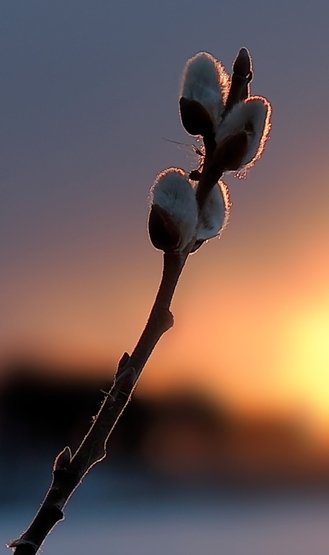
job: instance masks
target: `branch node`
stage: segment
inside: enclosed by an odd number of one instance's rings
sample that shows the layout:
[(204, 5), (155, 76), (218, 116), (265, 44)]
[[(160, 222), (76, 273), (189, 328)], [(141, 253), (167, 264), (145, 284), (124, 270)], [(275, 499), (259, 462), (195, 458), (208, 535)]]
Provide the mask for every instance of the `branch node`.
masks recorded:
[(127, 364), (127, 363), (130, 358), (130, 356), (126, 351), (122, 356), (118, 364), (118, 369), (119, 369)]
[(58, 470), (66, 469), (68, 468), (72, 458), (72, 454), (70, 449), (67, 445), (57, 456), (55, 459), (53, 469), (54, 472)]
[(135, 385), (138, 375), (134, 367), (128, 367), (119, 369), (116, 377), (115, 386), (117, 393), (123, 395), (128, 398), (130, 397), (133, 389)]
[(64, 520), (64, 514), (62, 510), (56, 505), (54, 505), (54, 507), (52, 509), (54, 517), (55, 520), (56, 518), (56, 522), (58, 522), (62, 520)]
[[(104, 395), (105, 395), (106, 398), (110, 398), (113, 402), (114, 401), (114, 397), (112, 396), (111, 391), (107, 391), (102, 389), (99, 391)], [(94, 418), (95, 420), (95, 417)]]
[(168, 309), (166, 312), (166, 326), (168, 330), (173, 327), (174, 323), (174, 318), (172, 312)]
[(57, 491), (61, 489), (62, 484), (58, 484), (64, 482), (68, 480), (72, 477), (72, 472), (68, 469), (70, 468), (60, 468), (58, 469), (54, 469), (53, 473), (54, 477), (54, 481), (57, 483), (53, 485), (52, 488), (53, 491)]

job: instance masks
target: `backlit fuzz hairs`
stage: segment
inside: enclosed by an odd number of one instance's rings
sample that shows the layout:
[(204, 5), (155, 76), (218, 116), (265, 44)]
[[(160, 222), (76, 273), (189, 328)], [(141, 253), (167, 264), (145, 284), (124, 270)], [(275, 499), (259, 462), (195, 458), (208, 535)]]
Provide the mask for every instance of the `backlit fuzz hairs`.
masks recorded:
[[(223, 113), (229, 90), (229, 77), (221, 63), (210, 54), (205, 52), (200, 52), (188, 60), (184, 69), (181, 87), (181, 104), (185, 103), (186, 110), (189, 103), (194, 104), (194, 108), (198, 107), (200, 111), (200, 117), (204, 109), (203, 116), (205, 120), (205, 125), (212, 125), (215, 129), (218, 125), (222, 114)], [(184, 127), (184, 110), (180, 110)], [(199, 132), (195, 133), (191, 131), (191, 134), (200, 134)], [(211, 119), (206, 124), (207, 118)]]
[(220, 235), (227, 223), (230, 206), (228, 190), (226, 186), (221, 180), (222, 174), (229, 171), (242, 172), (250, 168), (262, 154), (270, 131), (271, 106), (267, 100), (260, 96), (250, 96), (250, 83), (253, 77), (251, 59), (247, 48), (241, 48), (233, 65), (233, 72), (230, 78), (220, 62), (209, 53), (200, 52), (187, 61), (183, 73), (179, 103), (182, 125), (189, 134), (203, 137), (203, 146), (198, 150), (201, 152), (199, 168), (188, 175), (181, 169), (169, 168), (158, 175), (151, 190), (151, 206), (149, 220), (149, 235), (154, 246), (166, 252), (177, 252), (193, 253), (207, 240)]
[(201, 211), (200, 210), (196, 239), (192, 252), (194, 252), (206, 241), (215, 237), (219, 237), (226, 226), (228, 222), (231, 203), (228, 188), (223, 181), (219, 181), (218, 184), (213, 187), (207, 197)]
[(173, 251), (182, 250), (191, 242), (195, 235), (198, 219), (198, 209), (195, 197), (195, 193), (189, 180), (183, 170), (176, 168), (169, 168), (158, 175), (151, 190), (151, 210), (149, 218), (149, 235), (154, 246), (159, 249), (166, 251)]
[(252, 65), (247, 49), (241, 48), (233, 65), (233, 71), (230, 82), (220, 62), (207, 53), (199, 53), (188, 61), (184, 71), (180, 102), (181, 122), (189, 134), (202, 136), (203, 144), (198, 151), (200, 157), (198, 168), (187, 174), (183, 169), (169, 168), (158, 175), (151, 190), (151, 204), (148, 223), (150, 239), (155, 247), (164, 251), (162, 279), (145, 327), (133, 351), (129, 354), (125, 352), (118, 365), (111, 389), (106, 393), (105, 398), (89, 430), (74, 455), (66, 446), (56, 458), (53, 468), (52, 484), (31, 524), (19, 538), (7, 545), (20, 555), (27, 552), (35, 554), (54, 525), (63, 518), (63, 509), (72, 493), (92, 467), (106, 456), (107, 445), (113, 429), (128, 403), (143, 369), (159, 339), (173, 326), (173, 316), (170, 309), (175, 290), (188, 256), (209, 239), (219, 236), (227, 221), (230, 203), (227, 188), (220, 179), (226, 171), (238, 171), (251, 165), (262, 153), (270, 124), (270, 104), (262, 97), (250, 97), (250, 82), (252, 78)]
[(199, 213), (196, 195), (196, 188), (180, 168), (169, 168), (158, 175), (151, 191), (151, 209), (149, 219), (149, 233), (151, 241), (155, 247), (166, 252), (173, 252), (183, 250), (190, 244), (191, 253), (195, 251), (206, 241), (219, 235), (227, 223), (230, 205), (228, 189), (223, 182), (219, 182), (210, 192), (202, 208)]
[(216, 138), (216, 142), (219, 147), (228, 138), (236, 135), (242, 132), (246, 132), (247, 142), (246, 149), (239, 168), (250, 169), (261, 155), (265, 147), (265, 145), (270, 129), (270, 124), (271, 108), (269, 103), (264, 97), (251, 97), (244, 101), (240, 102), (234, 106), (227, 114), (217, 129)]

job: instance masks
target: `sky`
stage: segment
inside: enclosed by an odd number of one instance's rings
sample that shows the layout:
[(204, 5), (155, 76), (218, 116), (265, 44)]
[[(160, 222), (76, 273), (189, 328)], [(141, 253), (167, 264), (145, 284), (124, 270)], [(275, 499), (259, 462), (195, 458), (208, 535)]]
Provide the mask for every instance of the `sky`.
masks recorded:
[(264, 154), (244, 180), (229, 174), (223, 178), (230, 188), (233, 203), (230, 222), (221, 239), (211, 241), (189, 259), (172, 304), (176, 327), (163, 337), (144, 372), (138, 390), (149, 394), (173, 386), (194, 386), (241, 407), (274, 407), (329, 427), (329, 279), (328, 100), (328, 4), (324, 0), (265, 3), (260, 1), (151, 1), (59, 0), (55, 2), (4, 0), (0, 9), (1, 86), (0, 229), (0, 356), (4, 362), (21, 353), (49, 357), (81, 369), (90, 364), (111, 369), (124, 351), (131, 351), (143, 329), (161, 275), (161, 254), (152, 247), (147, 236), (148, 195), (156, 173), (172, 165), (191, 170), (198, 165), (191, 146), (177, 145), (170, 140), (192, 145), (196, 142), (181, 127), (178, 110), (178, 90), (185, 61), (201, 49), (213, 53), (229, 71), (240, 47), (247, 46), (253, 59), (254, 77), (251, 93), (265, 96), (272, 104), (272, 131)]

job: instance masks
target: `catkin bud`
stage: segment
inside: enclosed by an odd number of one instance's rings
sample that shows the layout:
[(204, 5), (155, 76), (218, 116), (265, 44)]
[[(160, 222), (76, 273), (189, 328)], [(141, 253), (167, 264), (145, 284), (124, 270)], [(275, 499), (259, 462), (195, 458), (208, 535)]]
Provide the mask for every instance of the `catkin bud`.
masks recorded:
[[(217, 149), (220, 150), (230, 137), (246, 135), (246, 143), (243, 154), (239, 163), (233, 169), (250, 168), (261, 155), (264, 149), (270, 130), (271, 105), (264, 97), (251, 97), (246, 100), (238, 103), (227, 113), (218, 127), (216, 135)], [(242, 146), (240, 145), (242, 155)]]
[(157, 248), (166, 252), (170, 252), (182, 250), (191, 242), (196, 232), (198, 213), (197, 204), (194, 191), (183, 170), (176, 168), (169, 168), (158, 175), (154, 184), (151, 190), (151, 207), (148, 224), (149, 234), (152, 244)]
[(223, 111), (228, 92), (229, 78), (220, 62), (215, 59), (211, 54), (204, 52), (200, 52), (188, 60), (184, 69), (180, 97), (180, 110), (182, 123), (187, 132), (193, 135), (200, 135), (204, 136), (214, 132), (218, 124)]
[(181, 119), (183, 126), (188, 133), (192, 135), (200, 135), (205, 136), (214, 132), (214, 126), (210, 116), (208, 112), (201, 103), (195, 100), (191, 100), (184, 97), (181, 97), (179, 101)]
[(245, 47), (240, 48), (240, 49), (236, 58), (233, 65), (233, 73), (238, 74), (236, 75), (247, 77), (250, 75), (251, 71), (251, 62), (250, 55), (248, 51)]
[(200, 247), (203, 242), (220, 235), (227, 224), (229, 218), (229, 214), (231, 203), (228, 188), (223, 181), (219, 181), (219, 183), (213, 187), (207, 196), (199, 215), (196, 239), (195, 245), (192, 250), (195, 251)]
[(233, 73), (231, 79), (230, 91), (229, 92), (225, 108), (226, 114), (237, 103), (249, 97), (250, 93), (250, 88), (249, 84), (252, 78), (251, 59), (248, 50), (245, 48), (241, 48), (233, 64)]
[(213, 172), (217, 179), (224, 171), (235, 171), (240, 168), (246, 155), (248, 147), (248, 136), (245, 130), (229, 136), (222, 141), (217, 147), (214, 152), (212, 166), (213, 164)]

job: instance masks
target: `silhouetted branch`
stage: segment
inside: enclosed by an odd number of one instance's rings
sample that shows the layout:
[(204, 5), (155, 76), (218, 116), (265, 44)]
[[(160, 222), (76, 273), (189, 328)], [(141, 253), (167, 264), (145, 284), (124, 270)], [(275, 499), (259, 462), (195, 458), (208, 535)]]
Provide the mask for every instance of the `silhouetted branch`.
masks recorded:
[[(226, 223), (229, 206), (227, 189), (223, 183), (217, 183), (225, 171), (233, 171), (252, 165), (263, 150), (269, 127), (270, 105), (265, 99), (258, 97), (246, 99), (249, 94), (248, 84), (251, 78), (251, 63), (247, 49), (241, 49), (234, 64), (234, 70), (229, 91), (227, 91), (228, 77), (222, 65), (208, 53), (199, 53), (187, 62), (184, 74), (180, 106), (182, 122), (188, 132), (201, 135), (204, 143), (204, 150), (200, 150), (200, 167), (190, 173), (190, 180), (183, 170), (172, 167), (159, 174), (152, 190), (153, 199), (149, 219), (149, 235), (154, 246), (164, 251), (162, 280), (145, 328), (131, 355), (125, 353), (119, 363), (111, 389), (107, 392), (100, 408), (89, 430), (74, 455), (68, 446), (55, 458), (52, 476), (52, 482), (39, 510), (27, 530), (8, 546), (15, 550), (16, 555), (35, 555), (48, 534), (57, 523), (64, 518), (63, 511), (71, 495), (94, 465), (105, 458), (107, 446), (111, 433), (128, 403), (144, 367), (161, 336), (173, 326), (173, 317), (170, 311), (171, 302), (180, 276), (189, 254), (197, 250), (205, 241), (219, 235)], [(197, 187), (191, 181), (198, 181)]]
[[(129, 401), (143, 369), (155, 346), (163, 334), (173, 326), (173, 318), (170, 308), (171, 302), (181, 273), (191, 249), (191, 244), (183, 252), (163, 253), (163, 273), (159, 289), (146, 326), (131, 356), (125, 353), (119, 362), (112, 387), (106, 395), (99, 411), (91, 427), (73, 456), (68, 446), (56, 458), (53, 469), (52, 482), (39, 510), (28, 529), (17, 539), (10, 543), (7, 547), (14, 548), (16, 555), (35, 555), (48, 534), (56, 524), (64, 518), (63, 510), (73, 492), (93, 466), (106, 457), (106, 447), (112, 431)], [(209, 191), (215, 184), (211, 172), (207, 172), (205, 167), (202, 177), (202, 182)]]
[(112, 387), (106, 395), (99, 411), (90, 429), (77, 450), (72, 456), (68, 446), (56, 458), (53, 469), (52, 482), (39, 510), (29, 528), (22, 534), (20, 538), (10, 543), (9, 547), (14, 548), (16, 555), (33, 555), (38, 551), (44, 540), (55, 524), (64, 518), (63, 510), (70, 497), (85, 476), (94, 465), (105, 458), (107, 444), (111, 433), (130, 399), (139, 377), (148, 359), (161, 336), (173, 326), (173, 318), (169, 309), (175, 288), (189, 252), (187, 249), (185, 253), (164, 253), (163, 275), (157, 295), (146, 326), (131, 356), (125, 353), (119, 363)]

